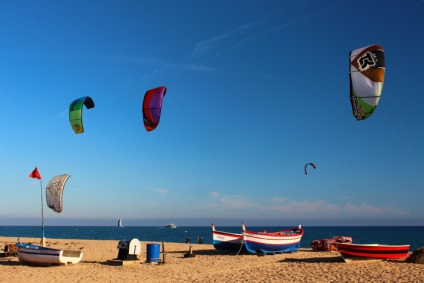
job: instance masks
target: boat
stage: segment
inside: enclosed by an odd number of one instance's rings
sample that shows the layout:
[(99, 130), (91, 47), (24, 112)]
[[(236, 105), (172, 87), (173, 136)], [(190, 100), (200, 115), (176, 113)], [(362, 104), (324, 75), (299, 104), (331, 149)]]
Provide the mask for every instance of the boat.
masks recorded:
[(357, 260), (377, 260), (394, 259), (398, 259), (407, 258), (410, 246), (411, 245), (393, 245), (371, 244), (364, 244), (342, 243), (336, 243), (338, 250), (341, 254), (345, 262), (351, 262)]
[(250, 231), (245, 229), (245, 225), (243, 222), (242, 227), (242, 232), (244, 244), (249, 252), (254, 253), (278, 253), (293, 252), (297, 251), (300, 246), (300, 242), (304, 232), (300, 224), (298, 227), (286, 230), (283, 230), (275, 232), (256, 232)]
[(337, 237), (327, 238), (328, 239), (315, 240), (311, 242), (311, 246), (312, 250), (317, 251), (337, 251), (336, 243), (352, 243), (352, 237), (348, 236), (335, 236)]
[(177, 226), (171, 223), (172, 224), (167, 224), (166, 223), (165, 228), (177, 228)]
[(16, 245), (18, 249), (18, 257), (20, 262), (29, 264), (34, 265), (42, 265), (44, 266), (57, 265), (78, 264), (81, 260), (83, 255), (82, 251), (54, 249), (40, 246), (33, 245), (28, 243), (17, 242)]
[(212, 235), (214, 248), (217, 250), (224, 251), (238, 251), (245, 248), (243, 244), (243, 236), (242, 234), (226, 232), (222, 231), (217, 231), (215, 230), (215, 226), (216, 225), (212, 224)]
[[(32, 265), (44, 265), (42, 266), (59, 265), (76, 264), (80, 262), (83, 255), (83, 251), (66, 250), (54, 249), (45, 247), (44, 222), (44, 217), (43, 190), (41, 176), (38, 171), (37, 166), (29, 175), (30, 178), (35, 178), (40, 180), (41, 204), (42, 233), (41, 240), (41, 246), (34, 245), (29, 243), (23, 243), (18, 240), (16, 245), (18, 256), (20, 262)], [(48, 207), (59, 213), (62, 211), (62, 196), (64, 187), (66, 182), (70, 176), (69, 174), (62, 174), (52, 178), (46, 188), (46, 196)]]
[(122, 225), (122, 221), (120, 218), (118, 221), (118, 227), (120, 228), (124, 228), (123, 223)]

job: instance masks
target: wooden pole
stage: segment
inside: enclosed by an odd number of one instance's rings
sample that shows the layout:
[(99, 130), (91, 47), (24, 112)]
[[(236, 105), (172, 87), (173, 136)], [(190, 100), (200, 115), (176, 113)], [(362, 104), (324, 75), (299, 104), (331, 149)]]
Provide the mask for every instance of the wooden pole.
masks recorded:
[(45, 242), (44, 229), (44, 217), (43, 200), (43, 195), (42, 184), (42, 180), (40, 180), (40, 184), (41, 198), (41, 206), (42, 222), (42, 229), (41, 246), (43, 247), (45, 246)]

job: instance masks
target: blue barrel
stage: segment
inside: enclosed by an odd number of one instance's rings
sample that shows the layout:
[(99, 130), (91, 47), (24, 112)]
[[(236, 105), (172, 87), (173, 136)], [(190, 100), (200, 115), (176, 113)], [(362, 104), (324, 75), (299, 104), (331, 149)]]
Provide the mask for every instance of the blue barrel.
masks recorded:
[(160, 260), (160, 245), (158, 244), (147, 244), (146, 251), (146, 262), (159, 262)]

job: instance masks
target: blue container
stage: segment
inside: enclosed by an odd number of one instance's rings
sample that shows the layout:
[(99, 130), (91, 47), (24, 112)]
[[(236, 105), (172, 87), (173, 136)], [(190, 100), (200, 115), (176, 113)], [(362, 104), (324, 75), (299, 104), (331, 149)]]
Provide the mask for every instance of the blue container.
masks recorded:
[(146, 262), (159, 262), (160, 260), (160, 245), (158, 244), (147, 244), (146, 247)]

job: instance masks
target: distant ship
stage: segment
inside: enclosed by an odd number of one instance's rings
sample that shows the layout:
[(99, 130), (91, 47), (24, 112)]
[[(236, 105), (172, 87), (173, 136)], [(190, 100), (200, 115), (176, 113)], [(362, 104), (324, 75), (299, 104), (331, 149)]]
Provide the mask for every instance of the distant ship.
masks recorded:
[(177, 226), (171, 223), (172, 224), (167, 224), (166, 223), (165, 228), (177, 228)]
[(118, 227), (120, 228), (124, 228), (123, 224), (122, 226), (122, 221), (120, 218), (118, 221)]

